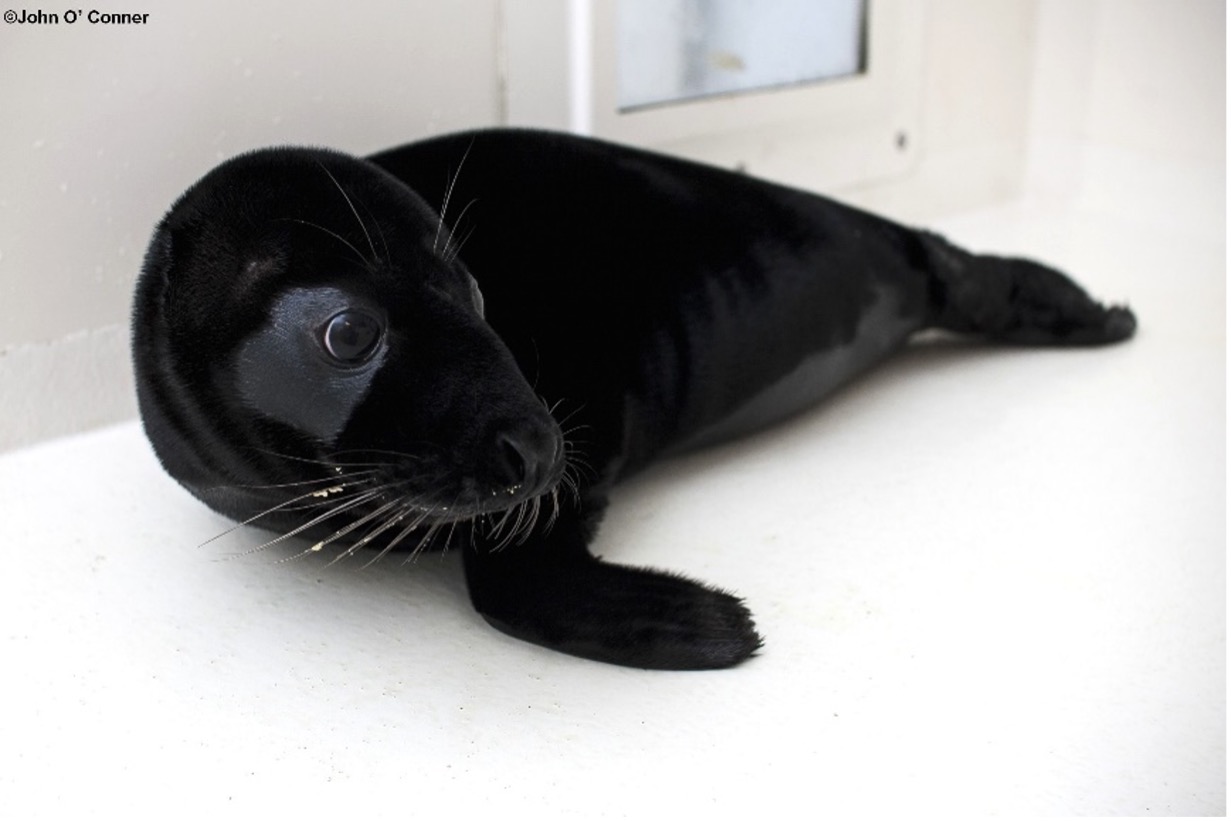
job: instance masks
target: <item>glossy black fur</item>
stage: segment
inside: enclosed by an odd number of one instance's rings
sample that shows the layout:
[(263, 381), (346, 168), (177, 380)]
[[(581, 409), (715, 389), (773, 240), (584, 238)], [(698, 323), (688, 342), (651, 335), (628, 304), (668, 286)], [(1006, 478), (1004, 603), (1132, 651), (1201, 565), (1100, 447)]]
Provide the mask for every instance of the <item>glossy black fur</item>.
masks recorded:
[[(272, 149), (226, 162), (185, 193), (156, 230), (137, 289), (132, 330), (139, 402), (148, 435), (167, 470), (205, 503), (229, 516), (286, 532), (298, 529), (328, 544), (454, 545), (462, 551), (472, 602), (490, 623), (511, 635), (579, 656), (648, 668), (715, 668), (738, 664), (761, 645), (748, 611), (737, 597), (678, 576), (601, 562), (588, 552), (612, 484), (665, 453), (738, 434), (797, 411), (895, 350), (917, 330), (934, 327), (1024, 344), (1099, 344), (1128, 338), (1136, 325), (1128, 309), (1101, 307), (1065, 276), (1032, 262), (968, 254), (942, 240), (816, 196), (689, 162), (560, 134), (496, 130), (440, 137), (362, 159), (314, 149)], [(321, 339), (330, 317), (349, 308), (376, 318), (384, 329), (377, 348), (356, 364), (332, 360)]]

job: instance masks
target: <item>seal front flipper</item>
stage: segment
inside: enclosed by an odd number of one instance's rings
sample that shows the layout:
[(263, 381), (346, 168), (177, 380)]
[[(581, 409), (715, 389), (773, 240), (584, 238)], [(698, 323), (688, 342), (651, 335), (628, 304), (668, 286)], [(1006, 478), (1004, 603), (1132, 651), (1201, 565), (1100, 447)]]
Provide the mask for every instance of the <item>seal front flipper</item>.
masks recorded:
[(592, 556), (586, 548), (589, 528), (582, 517), (569, 516), (526, 542), (494, 549), (481, 544), (464, 549), (464, 562), (470, 597), (477, 611), (495, 628), (519, 639), (584, 658), (646, 669), (716, 669), (737, 665), (762, 646), (748, 610), (737, 597), (673, 574), (606, 563)]

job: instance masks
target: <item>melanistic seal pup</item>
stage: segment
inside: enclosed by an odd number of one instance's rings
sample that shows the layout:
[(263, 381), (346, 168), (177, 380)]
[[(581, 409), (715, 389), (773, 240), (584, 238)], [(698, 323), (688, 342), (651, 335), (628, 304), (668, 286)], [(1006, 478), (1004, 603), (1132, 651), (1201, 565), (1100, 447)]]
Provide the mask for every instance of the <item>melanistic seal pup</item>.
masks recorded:
[(749, 613), (737, 597), (676, 575), (606, 563), (587, 552), (613, 484), (663, 454), (737, 435), (793, 414), (896, 350), (919, 329), (938, 328), (1010, 343), (1064, 345), (1106, 344), (1132, 336), (1136, 320), (1126, 308), (1103, 308), (1062, 274), (1029, 261), (970, 254), (929, 233), (913, 230), (814, 195), (698, 164), (566, 134), (492, 129), (440, 137), (361, 159), (325, 150), (282, 148), (253, 152), (225, 162), (184, 193), (156, 229), (136, 290), (133, 341), (139, 404), (148, 435), (165, 468), (199, 499), (229, 517), (318, 540), (310, 549), (459, 547), (473, 604), (488, 622), (514, 636), (578, 656), (645, 668), (720, 668), (740, 663), (761, 645)]

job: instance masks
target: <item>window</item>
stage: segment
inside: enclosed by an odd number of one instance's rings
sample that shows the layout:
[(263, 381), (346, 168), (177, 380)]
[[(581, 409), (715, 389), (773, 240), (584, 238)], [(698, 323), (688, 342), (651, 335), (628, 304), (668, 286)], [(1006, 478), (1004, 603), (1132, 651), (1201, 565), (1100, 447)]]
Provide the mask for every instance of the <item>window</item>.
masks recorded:
[(511, 125), (555, 128), (684, 154), (709, 162), (822, 187), (858, 184), (906, 171), (913, 161), (923, 72), (923, 4), (913, 0), (537, 0), (503, 0), (506, 122)]
[(866, 59), (864, 24), (867, 9), (864, 0), (779, 0), (769, 3), (746, 0), (617, 0), (617, 106), (622, 113), (650, 105), (674, 103), (725, 94), (777, 88), (856, 75), (865, 71)]

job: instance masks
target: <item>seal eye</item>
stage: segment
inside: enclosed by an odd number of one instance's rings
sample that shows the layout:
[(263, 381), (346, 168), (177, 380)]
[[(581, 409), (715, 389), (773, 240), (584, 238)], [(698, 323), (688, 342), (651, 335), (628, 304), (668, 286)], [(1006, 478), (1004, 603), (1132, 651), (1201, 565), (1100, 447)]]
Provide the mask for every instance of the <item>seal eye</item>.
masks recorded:
[(365, 312), (354, 310), (346, 310), (335, 315), (326, 324), (322, 333), (323, 346), (330, 357), (339, 363), (347, 365), (359, 364), (367, 359), (375, 349), (382, 333), (381, 323), (373, 316)]

